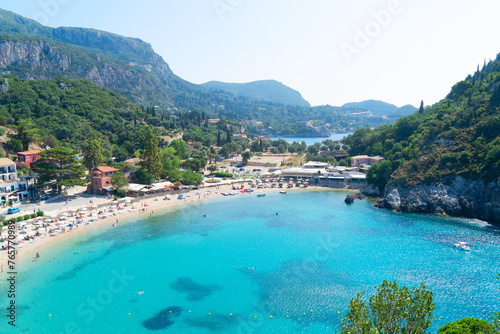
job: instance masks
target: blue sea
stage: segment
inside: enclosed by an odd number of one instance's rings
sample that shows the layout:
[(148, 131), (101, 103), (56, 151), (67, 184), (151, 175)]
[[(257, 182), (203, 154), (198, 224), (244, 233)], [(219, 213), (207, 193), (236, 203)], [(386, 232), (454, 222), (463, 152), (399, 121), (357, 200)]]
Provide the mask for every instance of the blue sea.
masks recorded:
[[(374, 208), (366, 201), (357, 201), (350, 205), (343, 203), (346, 193), (341, 191), (305, 190), (286, 194), (272, 193), (260, 198), (253, 193), (183, 205), (179, 207), (121, 222), (115, 227), (97, 228), (78, 240), (72, 239), (46, 249), (37, 262), (27, 261), (19, 264), (16, 286), (16, 328), (8, 327), (6, 273), (0, 274), (1, 333), (191, 333), (331, 333), (339, 328), (350, 300), (359, 292), (366, 291), (369, 297), (383, 280), (396, 280), (402, 285), (413, 287), (423, 283), (433, 292), (436, 305), (433, 332), (447, 322), (467, 317), (489, 319), (487, 313), (500, 310), (500, 283), (495, 279), (500, 271), (500, 235), (497, 229), (481, 221), (395, 213)], [(469, 242), (471, 252), (458, 251), (452, 245), (459, 241)]]
[(352, 133), (335, 133), (328, 137), (271, 137), (268, 139), (273, 140), (283, 139), (289, 142), (296, 142), (300, 143), (303, 141), (305, 142), (307, 146), (309, 146), (313, 145), (318, 142), (319, 143), (323, 142), (325, 140), (330, 139), (335, 141), (340, 140)]

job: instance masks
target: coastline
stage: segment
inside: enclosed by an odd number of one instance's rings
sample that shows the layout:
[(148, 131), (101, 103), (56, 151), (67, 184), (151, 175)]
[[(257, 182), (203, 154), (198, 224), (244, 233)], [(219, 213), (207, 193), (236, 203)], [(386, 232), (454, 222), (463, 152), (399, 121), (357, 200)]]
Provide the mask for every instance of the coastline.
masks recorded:
[[(145, 216), (149, 214), (155, 215), (164, 213), (170, 209), (178, 207), (184, 204), (193, 203), (223, 197), (222, 192), (232, 191), (232, 185), (225, 184), (216, 187), (207, 187), (183, 193), (185, 200), (179, 200), (173, 197), (178, 195), (170, 195), (171, 200), (163, 200), (163, 194), (156, 197), (144, 199), (134, 202), (136, 208), (132, 211), (128, 211), (104, 218), (93, 222), (89, 225), (79, 224), (78, 228), (68, 232), (58, 234), (54, 237), (50, 237), (42, 238), (38, 237), (33, 241), (26, 241), (22, 243), (22, 247), (17, 246), (18, 253), (15, 257), (16, 268), (22, 264), (26, 270), (26, 266), (30, 259), (34, 259), (37, 253), (41, 253), (41, 256), (46, 257), (46, 251), (61, 243), (85, 236), (91, 231), (102, 229), (102, 233), (107, 233), (106, 227), (111, 227), (118, 219), (118, 224), (136, 217)], [(312, 186), (307, 188), (289, 188), (285, 189), (275, 188), (267, 188), (257, 189), (251, 194), (255, 195), (260, 192), (267, 193), (279, 192), (280, 190), (293, 191), (329, 190), (352, 191), (352, 190)], [(0, 263), (4, 268), (4, 272), (7, 272), (8, 256), (7, 251), (0, 251)], [(57, 211), (58, 215), (69, 210), (67, 209)], [(145, 205), (143, 213), (139, 210)], [(92, 205), (86, 207), (90, 209)]]

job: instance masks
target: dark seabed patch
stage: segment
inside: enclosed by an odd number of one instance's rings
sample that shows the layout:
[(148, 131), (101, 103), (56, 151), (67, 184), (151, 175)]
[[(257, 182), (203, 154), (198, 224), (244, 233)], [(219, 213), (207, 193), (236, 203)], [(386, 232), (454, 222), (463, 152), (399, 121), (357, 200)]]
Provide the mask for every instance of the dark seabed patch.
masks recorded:
[(205, 237), (209, 235), (210, 234), (204, 233), (200, 235), (203, 237)]
[(174, 323), (174, 321), (170, 319), (180, 316), (182, 313), (182, 308), (177, 306), (172, 306), (161, 311), (151, 318), (142, 322), (143, 327), (147, 328), (149, 330), (155, 330), (153, 331), (165, 329), (171, 327)]
[(186, 322), (189, 326), (208, 329), (211, 332), (216, 332), (228, 329), (228, 328), (232, 327), (238, 323), (238, 315), (231, 315), (233, 316), (218, 314), (213, 314), (191, 319), (187, 319)]
[(287, 224), (284, 221), (275, 219), (269, 219), (266, 223), (265, 225), (268, 227), (276, 228), (280, 228), (285, 226)]
[(260, 302), (267, 312), (275, 317), (288, 317), (299, 323), (305, 325), (317, 322), (330, 323), (339, 323), (349, 301), (356, 292), (363, 289), (342, 272), (333, 271), (320, 261), (311, 261), (297, 260), (285, 263), (279, 270), (265, 274), (261, 274), (251, 271), (240, 269), (243, 273), (252, 277), (260, 285)]
[(170, 284), (171, 288), (181, 293), (187, 293), (186, 300), (191, 301), (198, 301), (203, 299), (208, 296), (212, 295), (213, 292), (221, 289), (221, 287), (217, 285), (205, 285), (197, 283), (187, 277), (179, 277), (174, 283)]

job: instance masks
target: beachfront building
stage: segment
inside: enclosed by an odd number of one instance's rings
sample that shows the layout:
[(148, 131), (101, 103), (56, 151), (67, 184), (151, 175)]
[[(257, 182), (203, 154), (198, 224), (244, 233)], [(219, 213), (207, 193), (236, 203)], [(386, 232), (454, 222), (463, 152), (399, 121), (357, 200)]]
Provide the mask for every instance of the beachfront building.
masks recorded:
[(319, 176), (326, 172), (326, 168), (328, 167), (328, 163), (311, 161), (306, 163), (300, 167), (295, 167), (282, 170), (282, 176), (286, 178), (291, 178), (300, 179), (298, 178), (306, 179), (310, 179), (312, 180), (314, 176)]
[(42, 151), (36, 150), (31, 150), (33, 151), (29, 151), (17, 152), (17, 162), (26, 163), (30, 165), (31, 168), (32, 163), (41, 158), (40, 153)]
[(173, 190), (174, 184), (170, 182), (166, 181), (167, 182), (161, 182), (150, 185), (146, 185), (140, 184), (130, 183), (128, 189), (127, 196), (134, 197), (139, 197), (149, 195), (160, 195)]
[(100, 166), (92, 169), (92, 183), (88, 186), (88, 190), (92, 189), (92, 193), (96, 195), (104, 195), (116, 189), (111, 185), (111, 178), (113, 174), (120, 170), (115, 168), (106, 166)]
[(27, 191), (27, 180), (20, 180), (17, 175), (16, 163), (8, 158), (0, 158), (0, 202), (4, 203), (10, 200), (18, 201), (25, 199), (29, 194)]
[(310, 168), (317, 169), (324, 169), (328, 167), (329, 165), (328, 163), (322, 162), (312, 161), (310, 161), (306, 163), (301, 167), (306, 169)]
[(367, 155), (359, 155), (351, 158), (351, 164), (353, 167), (357, 167), (362, 165), (367, 164), (379, 163), (384, 160), (384, 157), (378, 156), (371, 156), (371, 157)]

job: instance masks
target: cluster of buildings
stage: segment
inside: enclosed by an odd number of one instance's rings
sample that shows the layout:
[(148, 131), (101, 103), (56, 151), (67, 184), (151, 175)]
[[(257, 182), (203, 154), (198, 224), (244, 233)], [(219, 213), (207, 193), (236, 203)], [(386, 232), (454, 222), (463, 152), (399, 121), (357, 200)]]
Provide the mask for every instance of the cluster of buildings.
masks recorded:
[[(309, 180), (311, 183), (329, 187), (338, 188), (363, 189), (366, 185), (366, 175), (359, 166), (361, 166), (371, 162), (360, 163), (360, 160), (356, 159), (356, 166), (353, 162), (352, 167), (336, 166), (330, 166), (328, 163), (312, 161), (308, 162), (300, 167), (296, 167), (283, 170), (281, 173), (282, 177), (289, 178)], [(375, 162), (379, 162), (384, 159), (381, 157), (373, 157)], [(352, 157), (353, 161), (356, 157)]]

